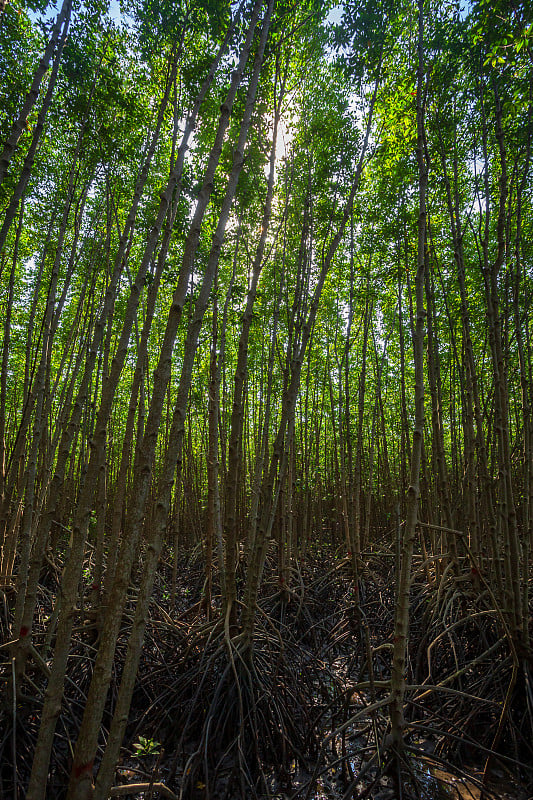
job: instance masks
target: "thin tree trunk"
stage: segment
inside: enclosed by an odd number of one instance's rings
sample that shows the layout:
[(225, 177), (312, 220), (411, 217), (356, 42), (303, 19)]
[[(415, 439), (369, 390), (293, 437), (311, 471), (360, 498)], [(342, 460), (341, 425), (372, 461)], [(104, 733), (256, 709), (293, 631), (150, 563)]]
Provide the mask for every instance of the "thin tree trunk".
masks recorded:
[[(363, 431), (364, 423), (364, 406), (366, 386), (366, 369), (369, 331), (372, 320), (373, 304), (369, 290), (369, 285), (367, 281), (367, 296), (365, 310), (361, 362), (358, 386), (356, 452), (354, 470), (354, 496), (353, 500), (354, 536), (352, 556), (352, 567), (354, 575), (354, 591), (359, 592), (358, 580), (361, 561), (361, 541), (362, 519), (361, 508), (362, 474)], [(369, 267), (372, 263), (370, 258)]]
[[(57, 46), (56, 61), (58, 65), (69, 23), (72, 4), (72, 0), (64, 0), (63, 4), (54, 24), (49, 41), (35, 71), (31, 86), (18, 117), (13, 123), (11, 130), (5, 142), (3, 151), (0, 157), (0, 186), (1, 186), (18, 143), (32, 109), (36, 102), (39, 95), (40, 85), (47, 70), (52, 56)], [(55, 79), (51, 77), (49, 84), (54, 88)], [(0, 12), (5, 8), (5, 1)]]
[(224, 365), (228, 311), (235, 279), (241, 231), (240, 225), (237, 233), (233, 263), (233, 270), (225, 299), (220, 330), (220, 341), (218, 345), (218, 310), (216, 298), (216, 287), (213, 311), (213, 337), (210, 368), (208, 415), (208, 509), (206, 555), (206, 605), (209, 616), (211, 614), (212, 578), (212, 566), (209, 562), (209, 558), (216, 548), (222, 599), (226, 597), (226, 576), (224, 559), (223, 527), (219, 481), (220, 477), (219, 433), (220, 411), (220, 388), (223, 363)]
[[(434, 293), (431, 277), (427, 269), (425, 277), (425, 290), (427, 302), (428, 374), (428, 381), (430, 390), (432, 418), (432, 440), (437, 462), (438, 492), (440, 496), (442, 513), (444, 526), (451, 530), (455, 529), (453, 516), (447, 467), (444, 446), (442, 411), (442, 399), (438, 341), (436, 329), (437, 316), (435, 308)], [(445, 549), (451, 553), (453, 560), (457, 563), (457, 551), (455, 538), (452, 533)]]
[(500, 272), (504, 262), (506, 247), (505, 226), (508, 188), (507, 181), (506, 153), (502, 123), (502, 111), (496, 84), (494, 84), (495, 110), (495, 130), (500, 158), (498, 205), (496, 224), (496, 253), (492, 263), (489, 255), (490, 221), (490, 194), (487, 125), (483, 92), (481, 88), (482, 132), (483, 151), (485, 162), (485, 199), (486, 203), (484, 232), (481, 240), (483, 259), (483, 273), (486, 297), (489, 339), (494, 377), (494, 433), (496, 438), (499, 473), (498, 524), (503, 547), (503, 561), (505, 566), (504, 597), (504, 610), (508, 618), (515, 646), (521, 651), (522, 645), (522, 614), (520, 546), (518, 540), (512, 482), (509, 433), (509, 400), (505, 374), (505, 360), (498, 283)]
[[(45, 120), (52, 100), (60, 64), (62, 52), (65, 44), (70, 20), (71, 0), (66, 0), (63, 30), (59, 40), (47, 89), (32, 136), (32, 140), (24, 161), (21, 173), (12, 195), (0, 232), (0, 253), (3, 249), (13, 220), (20, 202), (25, 192), (31, 173), (37, 149), (44, 127)], [(13, 131), (6, 144), (3, 154), (0, 158), (0, 186), (10, 159), (19, 137), (25, 120), (18, 126), (30, 98), (34, 96), (30, 90), (25, 106)]]
[[(18, 252), (23, 219), (24, 207), (22, 202), (19, 217), (19, 223), (15, 240), (12, 259), (12, 266), (9, 278), (3, 333), (2, 359), (0, 371), (0, 497), (3, 504), (5, 497), (5, 490), (7, 461), (6, 452), (6, 409), (7, 383), (11, 337), (11, 319), (12, 315), (15, 280), (15, 273), (18, 256)], [(6, 525), (1, 525), (0, 530), (0, 551), (3, 552), (6, 532)], [(3, 569), (0, 574), (4, 575)]]
[(420, 490), (420, 470), (422, 455), (425, 410), (424, 403), (424, 276), (426, 265), (426, 201), (428, 170), (425, 159), (424, 90), (424, 35), (423, 0), (418, 0), (418, 58), (417, 81), (417, 139), (416, 152), (418, 168), (419, 200), (417, 267), (415, 283), (416, 305), (416, 323), (413, 338), (413, 347), (415, 374), (415, 416), (411, 457), (410, 485), (407, 498), (406, 517), (403, 533), (402, 553), (395, 618), (392, 660), (390, 713), (392, 745), (397, 753), (403, 751), (404, 717), (404, 701), (406, 682), (406, 665), (409, 628), (409, 598), (412, 558), (415, 538)]
[(274, 113), (273, 132), (267, 190), (263, 213), (260, 237), (251, 272), (251, 278), (246, 305), (242, 318), (241, 334), (239, 338), (237, 360), (234, 379), (234, 390), (228, 451), (228, 470), (226, 486), (224, 512), (225, 556), (225, 591), (223, 615), (230, 614), (230, 626), (236, 623), (236, 604), (237, 592), (235, 579), (237, 544), (237, 496), (239, 481), (239, 467), (242, 462), (242, 451), (244, 416), (244, 392), (248, 370), (248, 345), (258, 285), (264, 261), (264, 253), (270, 225), (274, 187), (277, 137), (278, 126), (284, 93), (285, 77), (282, 82)]

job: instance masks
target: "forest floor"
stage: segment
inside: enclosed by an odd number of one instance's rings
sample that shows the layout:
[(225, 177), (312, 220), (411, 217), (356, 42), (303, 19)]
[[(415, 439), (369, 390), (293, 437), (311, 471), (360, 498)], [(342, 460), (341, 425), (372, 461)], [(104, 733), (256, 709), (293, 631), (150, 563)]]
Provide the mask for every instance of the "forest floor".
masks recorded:
[[(275, 571), (275, 558), (267, 563), (253, 655), (253, 685), (247, 686), (247, 677), (227, 669), (227, 652), (216, 643), (217, 609), (209, 622), (202, 606), (203, 562), (201, 552), (180, 560), (174, 594), (169, 553), (162, 561), (115, 789), (126, 783), (164, 783), (181, 800), (252, 798), (325, 800), (418, 798), (422, 800), (489, 800), (493, 798), (528, 800), (533, 797), (533, 755), (531, 686), (514, 667), (496, 609), (491, 608), (490, 592), (475, 592), (469, 580), (445, 579), (438, 584), (417, 556), (412, 590), (405, 760), (393, 770), (384, 745), (388, 730), (387, 697), (393, 630), (395, 584), (392, 553), (376, 548), (368, 556), (360, 587), (359, 610), (343, 556), (328, 550), (307, 551), (304, 567), (294, 567), (290, 593), (282, 593)], [(67, 782), (72, 748), (89, 682), (96, 641), (90, 621), (77, 627), (64, 706), (56, 736), (48, 797), (62, 798)], [(21, 786), (28, 778), (39, 719), (37, 706), (18, 721), (17, 766)], [(126, 612), (106, 720), (106, 727), (118, 689), (130, 622)], [(40, 589), (43, 636), (48, 602), (60, 573), (50, 570)], [(5, 794), (12, 769), (7, 723), (0, 755)], [(44, 678), (36, 671), (29, 675), (37, 693), (44, 688)], [(131, 588), (130, 611), (135, 604), (135, 590)]]

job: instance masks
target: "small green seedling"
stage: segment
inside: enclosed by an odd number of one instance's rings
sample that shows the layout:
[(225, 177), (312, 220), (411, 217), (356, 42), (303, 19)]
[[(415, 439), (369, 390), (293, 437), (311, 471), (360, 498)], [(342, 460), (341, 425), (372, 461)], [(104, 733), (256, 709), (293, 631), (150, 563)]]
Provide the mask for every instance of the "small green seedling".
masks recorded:
[(160, 751), (159, 752), (160, 743), (152, 739), (141, 736), (139, 736), (138, 742), (134, 743), (133, 747), (135, 751), (135, 757), (141, 757), (151, 755), (158, 755)]

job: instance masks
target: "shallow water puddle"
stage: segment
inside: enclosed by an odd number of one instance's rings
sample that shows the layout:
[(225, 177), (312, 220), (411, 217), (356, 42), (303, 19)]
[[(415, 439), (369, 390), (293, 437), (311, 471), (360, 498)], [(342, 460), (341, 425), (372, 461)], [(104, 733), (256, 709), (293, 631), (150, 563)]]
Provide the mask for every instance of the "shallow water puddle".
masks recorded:
[[(455, 775), (446, 771), (439, 765), (429, 759), (424, 759), (417, 762), (415, 767), (417, 776), (428, 795), (424, 800), (482, 800), (481, 780), (483, 776), (481, 772), (471, 778)], [(526, 800), (528, 794), (508, 781), (491, 780), (483, 795), (486, 799), (493, 798), (499, 798), (499, 800)]]

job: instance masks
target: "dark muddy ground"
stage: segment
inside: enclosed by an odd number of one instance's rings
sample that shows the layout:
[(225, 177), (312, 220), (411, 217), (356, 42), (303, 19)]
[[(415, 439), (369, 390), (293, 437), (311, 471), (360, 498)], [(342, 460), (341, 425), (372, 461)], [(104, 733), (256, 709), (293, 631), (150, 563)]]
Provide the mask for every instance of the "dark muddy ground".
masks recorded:
[[(387, 682), (390, 670), (394, 607), (394, 583), (391, 554), (385, 550), (369, 555), (360, 587), (359, 611), (343, 558), (325, 550), (307, 556), (305, 567), (294, 566), (289, 595), (282, 593), (273, 562), (267, 565), (254, 651), (248, 664), (225, 640), (215, 602), (210, 622), (202, 605), (202, 562), (195, 556), (181, 560), (174, 599), (169, 553), (160, 572), (114, 794), (123, 795), (126, 784), (137, 784), (130, 797), (147, 797), (146, 784), (153, 784), (152, 798), (160, 792), (187, 800), (254, 798), (316, 800), (417, 798), (421, 800), (488, 800), (492, 798), (527, 800), (533, 796), (532, 697), (528, 671), (514, 669), (504, 632), (488, 595), (475, 593), (467, 581), (451, 580), (438, 591), (417, 568), (412, 588), (410, 649), (406, 717), (407, 731), (404, 761), (391, 765), (387, 749)], [(63, 798), (97, 641), (89, 616), (77, 627), (64, 706), (56, 736), (48, 797)], [(45, 678), (36, 668), (28, 674), (34, 698), (33, 707), (20, 706), (17, 719), (17, 771), (21, 798), (29, 774)], [(2, 710), (1, 798), (9, 798), (13, 783), (12, 721), (7, 703)], [(46, 658), (46, 622), (52, 610), (49, 602), (57, 575), (52, 573), (43, 581), (41, 602), (42, 634), (36, 640)], [(107, 727), (118, 688), (130, 621), (126, 612), (108, 708)], [(4, 678), (8, 677), (7, 649), (2, 650)], [(132, 588), (129, 612), (136, 601)]]

